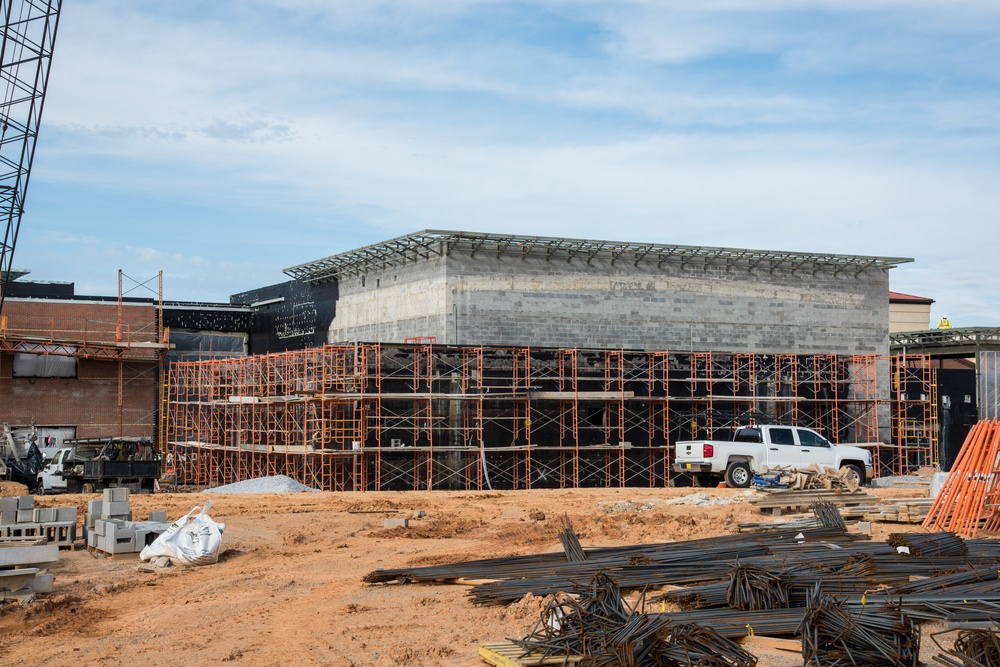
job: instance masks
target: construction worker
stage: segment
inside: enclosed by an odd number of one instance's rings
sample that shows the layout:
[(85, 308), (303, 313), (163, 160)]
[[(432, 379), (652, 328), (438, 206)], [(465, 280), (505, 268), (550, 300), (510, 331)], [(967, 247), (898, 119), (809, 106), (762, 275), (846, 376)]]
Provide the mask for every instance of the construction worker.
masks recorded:
[(938, 324), (938, 329), (951, 329), (951, 323), (946, 315), (942, 316)]

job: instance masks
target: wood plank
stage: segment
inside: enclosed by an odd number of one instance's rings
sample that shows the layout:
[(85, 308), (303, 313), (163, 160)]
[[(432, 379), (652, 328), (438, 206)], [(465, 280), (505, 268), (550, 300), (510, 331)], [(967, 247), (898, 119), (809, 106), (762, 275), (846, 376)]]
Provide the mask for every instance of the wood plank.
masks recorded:
[(485, 644), (479, 647), (479, 654), (483, 661), (496, 667), (531, 667), (549, 665), (572, 665), (581, 661), (583, 656), (552, 656), (544, 657), (540, 654), (535, 653), (522, 657), (523, 649), (512, 642)]

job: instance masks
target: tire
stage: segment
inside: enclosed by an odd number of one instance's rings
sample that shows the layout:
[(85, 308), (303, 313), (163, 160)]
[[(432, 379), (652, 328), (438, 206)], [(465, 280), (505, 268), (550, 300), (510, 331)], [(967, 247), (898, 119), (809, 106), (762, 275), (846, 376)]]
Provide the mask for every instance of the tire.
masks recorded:
[(84, 494), (91, 494), (95, 493), (95, 485), (91, 483), (84, 483), (82, 489)]
[(45, 495), (45, 490), (44, 486), (43, 481), (39, 478), (35, 487), (33, 491), (34, 495)]
[(849, 474), (853, 474), (855, 480), (859, 487), (865, 486), (865, 471), (858, 466), (854, 464), (849, 464), (845, 466), (848, 470)]
[(725, 481), (728, 487), (735, 488), (748, 488), (751, 484), (753, 480), (753, 474), (748, 464), (741, 462), (732, 462), (727, 468), (725, 474)]

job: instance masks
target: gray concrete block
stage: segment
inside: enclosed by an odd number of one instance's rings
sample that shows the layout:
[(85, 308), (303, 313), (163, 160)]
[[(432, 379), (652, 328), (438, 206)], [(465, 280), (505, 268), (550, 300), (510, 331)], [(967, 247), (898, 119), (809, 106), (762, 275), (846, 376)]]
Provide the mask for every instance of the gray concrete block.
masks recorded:
[(99, 536), (104, 536), (106, 533), (106, 529), (107, 521), (100, 519), (96, 519), (93, 526), (93, 533)]
[(60, 546), (71, 546), (75, 540), (76, 536), (76, 522), (50, 522), (42, 525), (42, 531), (50, 543), (54, 543)]
[(55, 575), (50, 573), (37, 573), (28, 586), (34, 593), (51, 593), (53, 589)]
[(86, 532), (86, 542), (88, 547), (92, 548), (96, 548), (100, 537), (97, 533), (93, 531)]
[(88, 513), (96, 516), (101, 514), (103, 506), (103, 501), (99, 499), (92, 499), (88, 501)]
[(110, 502), (105, 502), (102, 507), (102, 518), (118, 518), (123, 517), (131, 513), (130, 503), (126, 501), (112, 501)]
[(11, 537), (20, 538), (35, 538), (44, 536), (41, 524), (33, 523), (19, 523), (11, 526), (10, 535)]
[(25, 509), (33, 509), (33, 496), (27, 495), (23, 496), (17, 496), (18, 505), (18, 509), (22, 510)]
[(398, 527), (408, 527), (409, 518), (401, 518), (394, 517), (390, 518), (384, 518), (384, 528), (388, 529)]
[(37, 523), (45, 523), (57, 521), (57, 512), (56, 508), (36, 508), (32, 510), (33, 514), (32, 522)]
[(77, 522), (77, 508), (73, 506), (67, 506), (65, 507), (60, 507), (56, 508), (57, 514), (55, 521), (60, 522), (70, 522), (68, 521)]
[(151, 511), (149, 514), (149, 521), (154, 522), (167, 523), (167, 511)]
[(17, 509), (19, 509), (18, 504), (18, 497), (5, 497), (0, 499), (0, 513), (12, 512), (16, 514)]
[(16, 523), (17, 513), (16, 508), (12, 510), (3, 509), (5, 510), (0, 510), (0, 525), (5, 525), (12, 524)]
[(59, 551), (56, 545), (44, 544), (46, 545), (20, 546), (6, 546), (0, 550), (0, 567), (7, 567), (24, 566), (55, 562), (59, 561)]
[(103, 492), (103, 500), (106, 502), (127, 502), (129, 497), (129, 488), (119, 487), (121, 488), (115, 488), (105, 489)]
[(16, 523), (32, 523), (34, 519), (34, 509), (17, 509)]

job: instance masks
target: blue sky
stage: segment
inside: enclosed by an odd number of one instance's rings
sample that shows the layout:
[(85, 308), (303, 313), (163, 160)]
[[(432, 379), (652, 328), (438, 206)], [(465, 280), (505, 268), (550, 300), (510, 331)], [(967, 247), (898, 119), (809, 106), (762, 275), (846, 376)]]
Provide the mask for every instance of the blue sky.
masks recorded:
[(227, 301), (230, 294), (286, 280), (283, 268), (425, 228), (915, 258), (891, 273), (891, 289), (936, 299), (932, 318), (947, 314), (955, 326), (1000, 326), (1000, 242), (1000, 3), (990, 0), (771, 0), (494, 2), (489, 0), (276, 0), (136, 2), (77, 0), (64, 3), (47, 99), (14, 266), (30, 269), (32, 279), (74, 281), (80, 294), (115, 294), (118, 268), (141, 282), (163, 271), (165, 299)]

